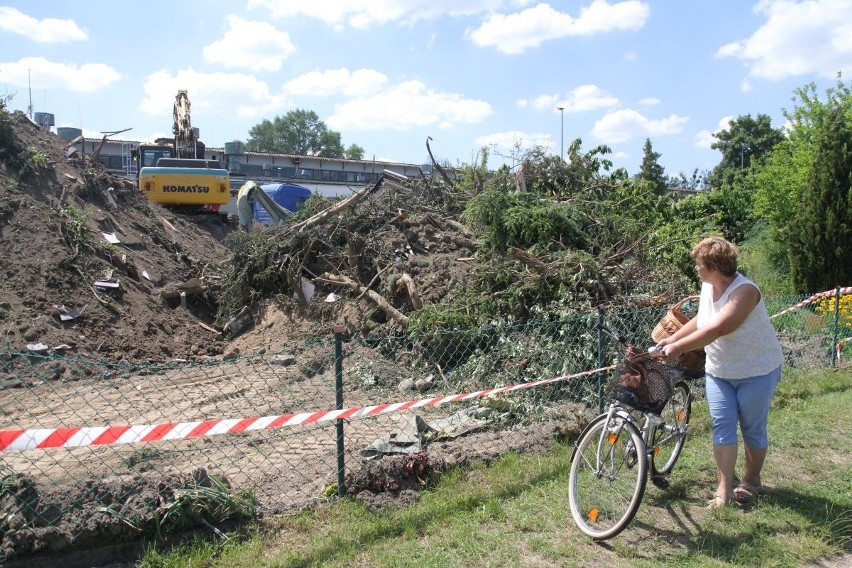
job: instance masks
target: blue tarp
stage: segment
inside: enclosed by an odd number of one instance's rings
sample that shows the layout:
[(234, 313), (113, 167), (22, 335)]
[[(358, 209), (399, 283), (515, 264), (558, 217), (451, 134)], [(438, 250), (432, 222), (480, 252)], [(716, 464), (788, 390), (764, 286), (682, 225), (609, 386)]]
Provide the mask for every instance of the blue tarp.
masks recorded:
[[(277, 204), (291, 212), (295, 212), (303, 207), (305, 202), (309, 199), (312, 193), (309, 189), (295, 184), (283, 183), (269, 184), (260, 186), (263, 191)], [(252, 215), (257, 222), (267, 225), (272, 223), (272, 219), (268, 211), (255, 199), (252, 206), (253, 210)]]

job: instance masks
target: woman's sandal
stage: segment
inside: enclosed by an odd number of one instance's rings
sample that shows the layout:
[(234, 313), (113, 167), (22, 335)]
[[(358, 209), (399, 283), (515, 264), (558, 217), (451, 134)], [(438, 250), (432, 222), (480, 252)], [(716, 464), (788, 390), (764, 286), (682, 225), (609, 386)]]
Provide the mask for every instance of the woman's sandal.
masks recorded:
[(720, 509), (735, 503), (735, 501), (733, 497), (726, 498), (717, 494), (716, 493), (707, 503), (707, 508), (712, 510), (715, 509)]
[(755, 485), (743, 482), (742, 481), (733, 491), (733, 499), (740, 503), (745, 503), (753, 501), (762, 491), (762, 485)]

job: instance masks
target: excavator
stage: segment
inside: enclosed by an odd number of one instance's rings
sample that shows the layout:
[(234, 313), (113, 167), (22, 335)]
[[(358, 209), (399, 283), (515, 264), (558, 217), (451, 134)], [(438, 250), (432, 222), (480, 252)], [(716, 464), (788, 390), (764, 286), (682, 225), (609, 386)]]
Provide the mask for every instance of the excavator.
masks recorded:
[[(137, 183), (140, 190), (152, 201), (189, 214), (204, 212), (219, 213), (222, 206), (231, 203), (230, 177), (228, 172), (218, 160), (208, 160), (204, 158), (204, 145), (198, 141), (198, 130), (191, 126), (190, 103), (186, 90), (180, 89), (176, 95), (173, 116), (173, 129), (174, 139), (158, 139), (155, 144), (139, 144), (135, 156), (139, 165)], [(247, 181), (236, 194), (236, 207), (240, 227), (247, 231), (252, 230), (254, 220), (263, 217), (263, 223), (282, 224), (293, 211), (277, 203), (273, 195), (282, 198), (296, 208), (310, 196), (310, 189), (283, 183), (280, 187), (267, 186), (272, 196), (254, 181)], [(262, 215), (258, 210), (262, 208), (268, 215)]]
[(219, 161), (204, 159), (204, 146), (198, 139), (198, 130), (192, 127), (187, 89), (180, 89), (176, 95), (173, 116), (173, 129), (174, 139), (159, 139), (153, 144), (140, 144), (134, 154), (138, 167), (137, 186), (151, 201), (172, 207), (186, 213), (209, 212), (217, 213), (220, 207), (231, 201), (230, 180), (229, 174)]

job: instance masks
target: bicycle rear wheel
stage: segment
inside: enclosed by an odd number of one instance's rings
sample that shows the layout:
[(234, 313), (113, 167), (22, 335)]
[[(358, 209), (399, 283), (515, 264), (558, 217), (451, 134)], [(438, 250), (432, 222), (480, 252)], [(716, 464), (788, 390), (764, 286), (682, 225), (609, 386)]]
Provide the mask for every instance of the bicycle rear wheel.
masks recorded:
[(661, 476), (670, 473), (678, 459), (685, 443), (691, 411), (691, 397), (688, 385), (682, 381), (674, 385), (672, 395), (661, 414), (663, 422), (656, 428), (652, 443), (651, 460), (652, 476)]
[(647, 481), (648, 461), (645, 444), (637, 428), (621, 416), (614, 416), (608, 420), (608, 415), (604, 414), (592, 421), (581, 434), (571, 458), (569, 481), (569, 506), (573, 519), (581, 531), (595, 540), (604, 540), (616, 536), (631, 522), (639, 507)]

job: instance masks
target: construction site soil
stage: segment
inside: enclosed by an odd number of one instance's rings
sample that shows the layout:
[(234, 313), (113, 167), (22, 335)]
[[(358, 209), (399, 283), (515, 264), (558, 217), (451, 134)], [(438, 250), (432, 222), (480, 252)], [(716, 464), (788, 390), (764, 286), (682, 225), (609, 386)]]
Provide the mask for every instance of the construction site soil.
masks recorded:
[[(91, 165), (90, 159), (69, 152), (69, 143), (33, 124), (22, 112), (7, 114), (6, 148), (0, 154), (0, 357), (6, 372), (0, 372), (0, 409), (4, 423), (23, 427), (15, 410), (44, 402), (35, 396), (30, 402), (28, 387), (46, 381), (64, 384), (64, 365), (21, 367), (29, 355), (60, 355), (136, 365), (212, 361), (281, 348), (310, 336), (329, 335), (336, 324), (352, 335), (393, 324), (393, 315), (410, 310), (413, 301), (430, 303), (465, 290), (474, 261), (472, 243), (462, 227), (402, 224), (388, 217), (386, 227), (370, 227), (371, 247), (393, 253), (418, 248), (418, 261), (407, 265), (407, 274), (416, 281), (421, 296), (413, 298), (404, 291), (390, 301), (397, 307), (381, 309), (373, 299), (335, 283), (318, 286), (314, 305), (302, 305), (288, 297), (255, 303), (250, 324), (238, 334), (223, 333), (223, 323), (217, 322), (218, 288), (231, 252), (222, 241), (237, 228), (235, 222), (225, 222), (217, 215), (182, 215), (147, 201), (131, 182)], [(118, 549), (92, 553), (91, 548), (128, 542), (135, 533), (119, 517), (106, 515), (96, 500), (88, 510), (81, 495), (69, 495), (62, 486), (46, 485), (20, 473), (10, 474), (4, 464), (0, 509), (0, 562), (51, 565), (61, 553), (63, 566), (104, 564)], [(348, 470), (348, 485), (371, 506), (409, 502), (423, 485), (407, 457), (393, 457)], [(136, 482), (134, 496), (125, 502), (124, 518), (151, 516), (150, 504), (158, 500), (158, 491), (178, 482), (165, 473)], [(444, 452), (430, 455), (431, 468), (451, 467), (474, 457), (491, 459), (476, 436), (445, 445)], [(508, 445), (515, 450), (546, 447), (563, 429), (552, 423), (535, 425)], [(127, 488), (94, 465), (79, 475), (89, 478), (87, 493), (116, 496)], [(37, 503), (40, 511), (66, 511), (57, 525), (36, 527), (26, 521), (34, 512), (21, 510), (21, 503)], [(76, 424), (98, 424), (110, 419), (108, 412), (86, 404), (74, 404), (73, 413)], [(328, 304), (321, 299), (336, 291), (343, 300)], [(88, 399), (87, 395), (69, 391), (68, 397)], [(122, 400), (123, 408), (134, 408), (134, 400)], [(9, 159), (17, 151), (24, 159)]]

